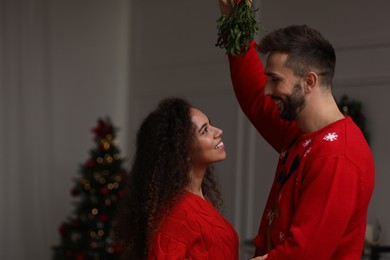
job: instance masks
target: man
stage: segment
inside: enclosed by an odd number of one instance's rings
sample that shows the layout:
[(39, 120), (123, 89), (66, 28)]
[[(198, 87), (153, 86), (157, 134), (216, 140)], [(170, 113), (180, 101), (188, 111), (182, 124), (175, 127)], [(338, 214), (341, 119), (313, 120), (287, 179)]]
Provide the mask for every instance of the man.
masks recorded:
[[(363, 135), (351, 118), (343, 115), (339, 110), (332, 93), (332, 81), (334, 74), (336, 57), (332, 45), (318, 32), (305, 25), (301, 26), (291, 26), (274, 31), (265, 36), (258, 45), (252, 42), (248, 51), (238, 56), (229, 55), (231, 77), (236, 96), (243, 111), (262, 136), (280, 155), (273, 184), (263, 214), (258, 233), (254, 240), (256, 259), (316, 259), (360, 259), (363, 248), (368, 207), (374, 186), (374, 164), (371, 152)], [(223, 15), (230, 15), (231, 7), (223, 0), (219, 0), (220, 8)], [(264, 69), (255, 47), (258, 51), (268, 55)]]

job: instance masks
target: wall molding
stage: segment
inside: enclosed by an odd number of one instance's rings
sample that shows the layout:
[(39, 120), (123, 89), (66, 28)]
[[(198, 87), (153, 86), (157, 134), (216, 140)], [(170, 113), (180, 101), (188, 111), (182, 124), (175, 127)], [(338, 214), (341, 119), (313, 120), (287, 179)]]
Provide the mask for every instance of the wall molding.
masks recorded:
[(390, 85), (390, 75), (383, 75), (373, 76), (368, 76), (346, 77), (344, 77), (335, 79), (334, 82), (334, 88), (353, 87), (372, 87), (379, 86)]
[(366, 49), (370, 49), (389, 48), (390, 46), (390, 39), (382, 39), (378, 38), (370, 39), (365, 38), (360, 41), (354, 41), (353, 43), (345, 41), (337, 42), (333, 43), (334, 49), (335, 47), (336, 52), (356, 50)]
[(242, 176), (238, 173), (244, 172), (244, 145), (245, 119), (243, 113), (237, 108), (237, 134), (236, 138), (237, 142), (237, 153), (235, 165), (235, 173), (236, 171), (235, 180), (235, 189), (234, 212), (234, 226), (236, 230), (239, 235), (243, 232), (241, 227), (243, 211), (242, 201), (244, 191), (242, 186), (243, 180)]

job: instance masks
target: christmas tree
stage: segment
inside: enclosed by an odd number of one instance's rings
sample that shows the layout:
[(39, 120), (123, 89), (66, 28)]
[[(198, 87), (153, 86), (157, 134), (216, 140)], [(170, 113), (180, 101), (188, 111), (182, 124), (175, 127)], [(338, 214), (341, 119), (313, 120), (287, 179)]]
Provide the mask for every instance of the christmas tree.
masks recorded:
[(122, 166), (123, 160), (120, 156), (120, 152), (117, 145), (116, 136), (116, 128), (113, 127), (109, 118), (105, 120), (98, 119), (98, 124), (92, 130), (96, 147), (90, 151), (90, 157), (84, 164), (80, 165), (79, 176), (74, 180), (75, 184), (70, 193), (78, 199), (75, 202), (75, 210), (60, 226), (59, 230), (61, 237), (60, 245), (53, 247), (53, 259), (57, 260), (68, 259), (87, 260), (120, 259), (121, 247), (120, 243), (116, 241), (114, 234), (114, 219), (118, 203), (124, 194), (124, 184), (126, 173)]
[(368, 143), (369, 143), (369, 134), (367, 129), (366, 128), (366, 118), (362, 110), (363, 106), (361, 102), (355, 100), (351, 100), (347, 95), (343, 95), (337, 104), (340, 111), (344, 114), (350, 116), (355, 123), (361, 130)]

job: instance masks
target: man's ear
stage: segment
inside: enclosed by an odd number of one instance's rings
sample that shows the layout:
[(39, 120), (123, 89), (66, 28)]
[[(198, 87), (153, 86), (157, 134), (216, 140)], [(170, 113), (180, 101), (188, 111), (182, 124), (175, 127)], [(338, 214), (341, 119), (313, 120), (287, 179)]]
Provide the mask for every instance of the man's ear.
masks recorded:
[(318, 84), (318, 75), (314, 72), (309, 72), (304, 78), (304, 88), (306, 92), (308, 92), (312, 91), (314, 87)]

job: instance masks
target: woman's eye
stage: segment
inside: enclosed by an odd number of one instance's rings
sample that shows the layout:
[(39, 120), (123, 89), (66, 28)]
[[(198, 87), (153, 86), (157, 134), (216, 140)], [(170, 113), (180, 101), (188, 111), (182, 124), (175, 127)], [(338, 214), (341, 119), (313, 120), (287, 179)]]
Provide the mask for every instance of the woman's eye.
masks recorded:
[(205, 134), (209, 132), (209, 131), (208, 127), (205, 127), (203, 131), (203, 134)]

